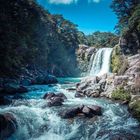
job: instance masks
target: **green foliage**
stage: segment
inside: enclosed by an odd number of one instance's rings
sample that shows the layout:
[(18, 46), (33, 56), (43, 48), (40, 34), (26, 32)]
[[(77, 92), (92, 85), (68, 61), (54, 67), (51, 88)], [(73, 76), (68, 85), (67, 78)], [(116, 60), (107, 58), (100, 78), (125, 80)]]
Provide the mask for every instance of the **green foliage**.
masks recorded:
[[(0, 0), (0, 35), (1, 33), (0, 40), (0, 61), (1, 59), (0, 68), (0, 76), (11, 76), (15, 75), (16, 76), (20, 74), (22, 68), (31, 65), (35, 65), (46, 68), (50, 73), (58, 75), (67, 74), (71, 75), (76, 73), (76, 57), (75, 52), (78, 47), (79, 42), (78, 39), (78, 35), (77, 26), (71, 22), (65, 19), (60, 15), (53, 15), (36, 4), (34, 0), (22, 0), (24, 1), (18, 0)], [(58, 70), (62, 71), (57, 73)]]
[(111, 64), (111, 68), (113, 73), (118, 73), (122, 64), (121, 54), (120, 49), (120, 47), (119, 46), (115, 46), (112, 53)]
[(96, 31), (98, 32), (95, 32), (91, 35), (84, 35), (84, 33), (80, 32), (78, 32), (78, 39), (80, 43), (80, 44), (84, 44), (89, 46), (93, 46), (98, 48), (101, 47), (114, 47), (118, 42), (118, 36), (110, 32), (102, 32)]
[(93, 33), (92, 35), (88, 35), (87, 37), (87, 41), (89, 46), (102, 47), (114, 47), (118, 42), (118, 36), (115, 35), (115, 34), (108, 32), (98, 32), (100, 31)]
[(121, 50), (119, 45), (116, 45), (113, 49), (111, 61), (111, 69), (113, 73), (117, 73), (119, 75), (125, 74), (124, 73), (126, 70), (128, 66), (128, 62), (126, 58), (122, 55)]
[(112, 3), (111, 7), (116, 14), (118, 18), (118, 25), (117, 23), (116, 28), (118, 32), (122, 37), (126, 39), (127, 43), (127, 47), (126, 49), (133, 54), (137, 53), (140, 48), (140, 1), (138, 0), (113, 0)]
[(135, 118), (136, 117), (140, 122), (140, 100), (137, 100), (133, 102), (129, 105), (131, 111)]
[(129, 101), (130, 101), (131, 97), (129, 92), (124, 89), (123, 87), (120, 87), (118, 88), (114, 91), (113, 92), (111, 98), (112, 96), (112, 99), (116, 100)]

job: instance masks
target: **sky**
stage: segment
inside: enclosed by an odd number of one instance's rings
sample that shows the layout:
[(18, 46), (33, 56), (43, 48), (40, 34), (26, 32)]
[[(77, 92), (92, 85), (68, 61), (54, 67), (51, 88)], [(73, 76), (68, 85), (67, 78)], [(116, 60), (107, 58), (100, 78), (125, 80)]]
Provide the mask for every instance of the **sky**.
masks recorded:
[(49, 10), (50, 13), (55, 14), (59, 14), (63, 15), (64, 18), (69, 20), (78, 25), (78, 29), (86, 34), (91, 34), (96, 31), (107, 32), (115, 32), (114, 29), (115, 24), (116, 26), (117, 20), (117, 19), (115, 15), (110, 7), (112, 0), (37, 0), (39, 4), (43, 6), (45, 9)]

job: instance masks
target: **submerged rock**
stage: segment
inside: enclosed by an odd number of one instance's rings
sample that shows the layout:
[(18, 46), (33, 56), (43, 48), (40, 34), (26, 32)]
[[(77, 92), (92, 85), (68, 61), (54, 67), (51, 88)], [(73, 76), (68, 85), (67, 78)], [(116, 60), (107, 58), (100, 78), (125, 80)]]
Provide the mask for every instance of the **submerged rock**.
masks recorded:
[(6, 113), (4, 114), (0, 114), (0, 139), (3, 140), (4, 140), (11, 136), (17, 129), (17, 122), (14, 116), (10, 113)]

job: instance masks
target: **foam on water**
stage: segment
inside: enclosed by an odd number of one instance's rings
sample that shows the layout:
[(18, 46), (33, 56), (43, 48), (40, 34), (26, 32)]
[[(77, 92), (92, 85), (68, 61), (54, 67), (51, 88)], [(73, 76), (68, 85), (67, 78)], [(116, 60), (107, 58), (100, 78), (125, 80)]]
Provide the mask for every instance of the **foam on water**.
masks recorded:
[[(4, 113), (9, 112), (15, 115), (18, 125), (18, 129), (14, 135), (7, 140), (93, 140), (97, 140), (106, 139), (109, 137), (108, 132), (116, 133), (114, 132), (124, 131), (130, 133), (135, 134), (140, 137), (139, 123), (133, 118), (131, 116), (127, 110), (127, 107), (119, 105), (118, 103), (114, 103), (110, 101), (104, 99), (76, 98), (74, 96), (75, 92), (70, 92), (65, 89), (65, 85), (59, 85), (59, 84), (52, 87), (45, 87), (47, 88), (42, 87), (41, 90), (42, 94), (39, 94), (40, 92), (40, 87), (36, 86), (32, 87), (32, 89), (36, 88), (36, 90), (30, 91), (32, 94), (31, 99), (15, 100), (13, 104), (9, 106), (4, 106), (0, 108), (0, 113)], [(77, 118), (70, 120), (65, 120), (60, 117), (59, 113), (67, 108), (75, 107), (82, 104), (89, 105), (100, 105), (103, 109), (103, 115), (99, 117), (95, 120), (83, 118)], [(68, 99), (64, 103), (63, 107), (47, 107), (46, 104), (47, 103), (45, 100), (41, 99), (46, 92), (49, 91), (49, 88), (58, 92), (62, 92), (66, 95)], [(37, 93), (37, 97), (38, 98), (34, 98), (34, 97)], [(27, 97), (26, 93), (24, 97)], [(32, 95), (34, 91), (34, 96)]]

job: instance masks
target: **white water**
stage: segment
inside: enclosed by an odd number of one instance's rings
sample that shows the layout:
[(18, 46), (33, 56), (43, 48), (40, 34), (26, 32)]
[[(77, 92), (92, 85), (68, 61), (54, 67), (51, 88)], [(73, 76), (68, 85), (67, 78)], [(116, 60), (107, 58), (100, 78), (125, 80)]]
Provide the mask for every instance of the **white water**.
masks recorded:
[(92, 61), (90, 61), (91, 64), (90, 71), (89, 75), (92, 76), (98, 75), (98, 76), (102, 75), (106, 73), (110, 73), (110, 68), (111, 54), (113, 49), (111, 48), (102, 48), (98, 50), (94, 58), (95, 59), (91, 58)]
[[(46, 86), (35, 86), (29, 87), (31, 91), (24, 95), (23, 94), (24, 99), (18, 99), (14, 100), (10, 106), (6, 106), (0, 107), (0, 113), (4, 113), (8, 112), (12, 113), (16, 117), (18, 124), (18, 129), (16, 133), (11, 137), (7, 140), (110, 140), (110, 131), (112, 135), (118, 133), (125, 133), (136, 134), (136, 137), (140, 138), (140, 131), (138, 122), (132, 118), (127, 110), (127, 108), (116, 103), (102, 99), (84, 98), (75, 98), (74, 96), (75, 92), (70, 92), (65, 89), (74, 85), (71, 83), (66, 83), (71, 80), (64, 79), (63, 84), (61, 78), (61, 84), (52, 87)], [(100, 105), (103, 109), (103, 115), (96, 119), (98, 120), (82, 118), (84, 119), (77, 118), (70, 120), (66, 120), (61, 118), (58, 113), (70, 107), (74, 107), (81, 104), (90, 105)], [(42, 99), (43, 95), (49, 91), (62, 92), (69, 98), (65, 101), (63, 106), (59, 107), (46, 107), (46, 101)]]

